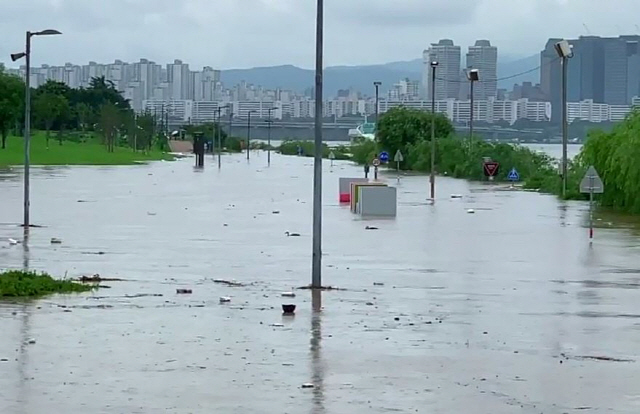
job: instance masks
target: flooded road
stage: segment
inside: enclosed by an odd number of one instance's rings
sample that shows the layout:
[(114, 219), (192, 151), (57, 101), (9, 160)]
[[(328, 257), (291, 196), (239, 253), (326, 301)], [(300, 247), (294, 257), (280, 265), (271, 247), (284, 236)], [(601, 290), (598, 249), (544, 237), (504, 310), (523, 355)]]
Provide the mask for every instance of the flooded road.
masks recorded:
[[(93, 293), (0, 305), (0, 414), (94, 413), (468, 413), (640, 413), (640, 304), (640, 228), (633, 222), (602, 215), (592, 247), (588, 240), (586, 203), (562, 203), (552, 196), (507, 190), (499, 186), (438, 178), (436, 205), (426, 205), (428, 178), (405, 176), (400, 183), (398, 217), (394, 220), (362, 221), (338, 203), (338, 176), (361, 176), (361, 168), (347, 164), (324, 165), (324, 284), (343, 288), (313, 297), (309, 291), (297, 290), (295, 299), (280, 294), (310, 283), (312, 159), (274, 156), (271, 168), (266, 168), (266, 154), (255, 153), (249, 165), (242, 155), (226, 156), (220, 172), (209, 155), (204, 172), (193, 171), (193, 159), (131, 167), (36, 168), (32, 182), (32, 222), (46, 227), (33, 229), (28, 245), (9, 246), (6, 237), (21, 238), (22, 181), (19, 171), (0, 174), (0, 268), (28, 267), (70, 277), (99, 273), (104, 277), (125, 279)], [(297, 304), (296, 316), (282, 316), (282, 303)], [(214, 279), (236, 280), (244, 286), (215, 283)], [(193, 295), (176, 295), (176, 288), (193, 289)], [(50, 245), (51, 237), (61, 238), (63, 245)], [(301, 237), (286, 237), (286, 231), (301, 233)], [(370, 224), (380, 230), (364, 230)]]

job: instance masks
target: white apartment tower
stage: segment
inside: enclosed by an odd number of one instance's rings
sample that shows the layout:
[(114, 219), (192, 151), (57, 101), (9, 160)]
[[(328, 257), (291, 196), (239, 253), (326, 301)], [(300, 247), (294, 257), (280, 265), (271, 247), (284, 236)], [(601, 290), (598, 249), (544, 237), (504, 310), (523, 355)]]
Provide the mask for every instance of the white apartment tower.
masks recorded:
[(436, 43), (431, 44), (430, 48), (423, 53), (424, 62), (423, 81), (423, 85), (426, 85), (427, 98), (430, 99), (432, 90), (431, 79), (431, 62), (437, 61), (438, 65), (436, 70), (435, 93), (435, 100), (442, 100), (452, 98), (458, 98), (459, 86), (458, 82), (461, 63), (461, 50), (460, 46), (456, 46), (452, 40), (448, 39), (443, 39)]
[(480, 81), (474, 85), (474, 99), (479, 100), (485, 100), (491, 97), (497, 97), (497, 58), (498, 54), (497, 47), (491, 45), (490, 40), (477, 40), (474, 46), (470, 46), (466, 58), (467, 70), (474, 69), (478, 69)]
[(188, 64), (184, 64), (181, 60), (175, 60), (173, 64), (167, 64), (167, 81), (169, 84), (169, 94), (171, 99), (179, 100), (192, 99), (193, 91), (189, 91), (191, 75)]

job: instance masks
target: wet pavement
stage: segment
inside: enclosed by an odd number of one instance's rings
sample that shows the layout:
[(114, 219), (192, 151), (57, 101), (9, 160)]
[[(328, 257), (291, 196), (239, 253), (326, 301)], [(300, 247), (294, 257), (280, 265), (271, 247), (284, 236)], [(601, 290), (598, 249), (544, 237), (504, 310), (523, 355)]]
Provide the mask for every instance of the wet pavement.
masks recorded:
[[(254, 153), (249, 165), (242, 155), (226, 156), (220, 172), (209, 155), (204, 172), (192, 169), (193, 159), (130, 167), (37, 168), (32, 181), (32, 221), (46, 227), (33, 229), (27, 245), (9, 246), (6, 237), (21, 238), (22, 183), (20, 171), (0, 172), (0, 269), (29, 267), (71, 277), (96, 274), (125, 281), (102, 282), (111, 288), (74, 296), (56, 296), (34, 302), (0, 303), (0, 414), (97, 413), (494, 413), (640, 413), (640, 304), (639, 223), (606, 213), (599, 217), (593, 245), (588, 242), (586, 203), (561, 203), (552, 196), (510, 190), (502, 186), (438, 178), (436, 205), (426, 205), (427, 177), (405, 176), (400, 183), (398, 217), (394, 220), (360, 220), (338, 203), (337, 185), (339, 176), (360, 176), (361, 168), (342, 163), (324, 165), (324, 284), (344, 288), (312, 296), (310, 291), (296, 290), (296, 298), (281, 297), (281, 293), (310, 283), (312, 159), (274, 156), (271, 168), (266, 167), (266, 154)], [(282, 303), (297, 304), (296, 316), (282, 316)], [(214, 279), (235, 280), (244, 286), (216, 283)], [(178, 288), (193, 289), (192, 295), (176, 295)], [(62, 245), (50, 245), (51, 237), (62, 238)], [(286, 237), (286, 231), (301, 233), (301, 237)], [(380, 230), (364, 230), (370, 224)]]

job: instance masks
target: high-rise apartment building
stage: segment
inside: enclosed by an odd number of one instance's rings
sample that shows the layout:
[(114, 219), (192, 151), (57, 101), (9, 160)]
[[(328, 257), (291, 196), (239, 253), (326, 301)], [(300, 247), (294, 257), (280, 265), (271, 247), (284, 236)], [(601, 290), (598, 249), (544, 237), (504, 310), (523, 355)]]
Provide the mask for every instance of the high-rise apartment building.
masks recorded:
[(467, 70), (474, 69), (478, 69), (480, 81), (474, 87), (474, 99), (483, 100), (497, 96), (497, 58), (498, 54), (497, 47), (491, 45), (490, 40), (477, 40), (474, 46), (470, 46), (466, 58), (466, 62)]
[(191, 74), (188, 64), (184, 64), (181, 60), (175, 60), (173, 64), (167, 64), (167, 81), (169, 84), (169, 93), (171, 98), (177, 100), (192, 99), (193, 92), (189, 87), (191, 83)]
[(426, 85), (426, 94), (430, 99), (432, 90), (431, 69), (431, 62), (438, 61), (438, 66), (436, 71), (435, 92), (436, 101), (449, 98), (457, 98), (459, 93), (459, 77), (461, 65), (461, 50), (460, 46), (456, 46), (452, 40), (448, 39), (443, 39), (436, 43), (431, 44), (430, 48), (423, 53), (424, 62), (423, 79), (423, 85)]
[[(605, 103), (611, 105), (629, 105), (633, 97), (640, 95), (640, 36), (622, 36), (615, 38), (604, 38), (596, 36), (582, 36), (577, 39), (569, 40), (573, 51), (573, 57), (568, 60), (567, 75), (567, 93), (569, 102), (591, 100), (596, 103)], [(562, 88), (561, 79), (562, 71), (561, 62), (553, 46), (561, 39), (549, 39), (544, 49), (541, 53), (541, 87), (547, 99), (551, 102), (553, 110), (552, 117), (552, 122), (557, 123), (561, 122), (561, 94)]]

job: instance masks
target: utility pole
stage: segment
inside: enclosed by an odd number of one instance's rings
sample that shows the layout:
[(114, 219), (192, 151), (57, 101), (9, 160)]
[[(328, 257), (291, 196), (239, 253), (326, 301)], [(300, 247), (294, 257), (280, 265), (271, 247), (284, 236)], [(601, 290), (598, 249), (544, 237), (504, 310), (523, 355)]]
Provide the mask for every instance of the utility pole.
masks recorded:
[(316, 43), (315, 96), (315, 138), (313, 196), (313, 233), (312, 256), (312, 288), (319, 290), (322, 286), (321, 268), (322, 264), (322, 189), (322, 146), (323, 142), (322, 138), (323, 94), (323, 18), (324, 13), (323, 0), (317, 0)]
[(430, 185), (430, 192), (431, 200), (435, 203), (435, 155), (436, 149), (435, 126), (435, 92), (436, 70), (438, 63), (437, 61), (432, 61), (431, 64), (432, 73), (431, 90), (431, 109), (432, 113), (431, 128), (431, 162)]

